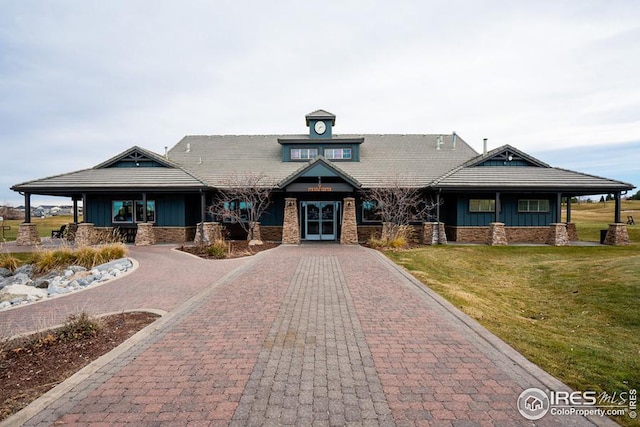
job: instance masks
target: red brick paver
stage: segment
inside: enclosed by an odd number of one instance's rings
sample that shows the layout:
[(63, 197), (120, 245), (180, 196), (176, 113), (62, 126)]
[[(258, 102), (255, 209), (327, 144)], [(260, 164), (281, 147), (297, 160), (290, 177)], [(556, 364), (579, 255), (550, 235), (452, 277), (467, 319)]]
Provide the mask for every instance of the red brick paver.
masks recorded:
[[(380, 254), (363, 248), (332, 245), (285, 246), (259, 254), (166, 315), (142, 341), (95, 372), (26, 421), (25, 425), (101, 426), (106, 425), (158, 426), (275, 425), (522, 426), (533, 425), (516, 411), (517, 396), (527, 387), (545, 387), (542, 382), (519, 364), (505, 349), (461, 321), (448, 307), (416, 285)], [(549, 414), (534, 425), (594, 425), (582, 417), (552, 418)]]

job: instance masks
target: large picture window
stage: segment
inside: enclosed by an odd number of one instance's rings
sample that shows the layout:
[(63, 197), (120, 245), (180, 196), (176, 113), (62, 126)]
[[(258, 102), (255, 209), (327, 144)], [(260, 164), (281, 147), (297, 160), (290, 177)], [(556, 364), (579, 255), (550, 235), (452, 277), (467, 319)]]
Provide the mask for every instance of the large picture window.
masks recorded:
[(550, 204), (549, 200), (545, 199), (522, 199), (518, 201), (518, 211), (524, 213), (526, 212), (531, 213), (545, 213), (550, 211)]
[(318, 153), (318, 148), (292, 148), (290, 151), (291, 160), (309, 160), (317, 157)]
[(469, 199), (469, 212), (474, 212), (478, 213), (487, 212), (495, 212), (495, 199)]
[[(138, 201), (128, 200), (114, 200), (112, 203), (112, 223), (134, 223), (134, 205), (135, 207), (135, 222), (144, 222), (143, 212), (144, 212), (143, 206), (143, 201), (137, 200)], [(155, 201), (151, 200), (147, 200), (147, 222), (155, 222), (156, 216)]]
[(363, 201), (362, 206), (362, 218), (363, 222), (377, 222), (382, 221), (380, 217), (377, 213), (377, 205), (376, 201), (368, 200), (370, 201)]

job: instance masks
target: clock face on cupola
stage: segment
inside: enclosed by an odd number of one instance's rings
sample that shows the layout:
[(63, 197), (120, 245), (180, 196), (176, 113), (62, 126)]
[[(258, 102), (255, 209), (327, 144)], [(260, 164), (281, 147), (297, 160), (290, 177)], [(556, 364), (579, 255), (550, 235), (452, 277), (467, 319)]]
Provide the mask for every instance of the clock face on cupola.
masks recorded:
[(311, 113), (310, 113), (305, 116), (306, 124), (309, 128), (309, 137), (313, 139), (324, 138), (332, 138), (332, 128), (335, 123), (335, 115), (324, 110), (317, 110)]

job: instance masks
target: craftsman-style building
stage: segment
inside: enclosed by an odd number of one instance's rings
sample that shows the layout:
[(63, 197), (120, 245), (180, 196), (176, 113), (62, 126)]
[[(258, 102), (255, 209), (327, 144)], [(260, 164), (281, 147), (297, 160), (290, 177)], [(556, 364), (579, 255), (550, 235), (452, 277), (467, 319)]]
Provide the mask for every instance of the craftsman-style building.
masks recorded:
[[(260, 174), (271, 189), (272, 205), (260, 220), (261, 239), (295, 243), (309, 241), (363, 242), (383, 228), (375, 210), (375, 204), (367, 196), (367, 189), (390, 185), (420, 189), (426, 200), (435, 200), (438, 207), (428, 222), (416, 221), (417, 237), (426, 244), (448, 241), (498, 244), (521, 242), (560, 244), (577, 238), (571, 222), (571, 197), (584, 195), (615, 194), (616, 211), (608, 242), (613, 244), (624, 243), (626, 231), (620, 219), (620, 195), (635, 187), (628, 183), (553, 167), (509, 145), (478, 153), (456, 134), (435, 135), (431, 134), (384, 135), (372, 134), (341, 135), (334, 132), (336, 116), (322, 109), (304, 116), (308, 132), (297, 135), (238, 135), (186, 136), (163, 155), (135, 146), (91, 168), (18, 184), (11, 189), (24, 193), (27, 214), (17, 244), (30, 244), (36, 237), (28, 214), (31, 194), (66, 196), (84, 203), (84, 220), (77, 229), (80, 234), (116, 228), (140, 244), (193, 241), (197, 236), (198, 225), (206, 226), (216, 222), (227, 227), (233, 237), (240, 237), (239, 228), (209, 214), (207, 208), (234, 178), (244, 174)], [(568, 200), (566, 216), (563, 220), (561, 200)], [(232, 209), (244, 209), (240, 200)]]

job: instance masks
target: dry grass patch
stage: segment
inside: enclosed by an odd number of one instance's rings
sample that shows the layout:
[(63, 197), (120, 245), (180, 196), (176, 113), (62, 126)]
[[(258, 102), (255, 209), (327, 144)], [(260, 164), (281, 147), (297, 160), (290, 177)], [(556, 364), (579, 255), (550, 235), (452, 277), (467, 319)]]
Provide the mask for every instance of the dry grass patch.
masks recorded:
[[(441, 246), (386, 253), (390, 258), (410, 271), (420, 280), (541, 367), (577, 390), (605, 391), (609, 393), (640, 389), (640, 245), (635, 244), (625, 247), (499, 247), (477, 246)], [(628, 418), (616, 420), (625, 424)]]

